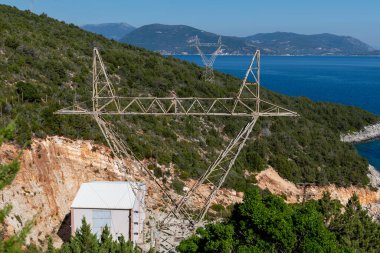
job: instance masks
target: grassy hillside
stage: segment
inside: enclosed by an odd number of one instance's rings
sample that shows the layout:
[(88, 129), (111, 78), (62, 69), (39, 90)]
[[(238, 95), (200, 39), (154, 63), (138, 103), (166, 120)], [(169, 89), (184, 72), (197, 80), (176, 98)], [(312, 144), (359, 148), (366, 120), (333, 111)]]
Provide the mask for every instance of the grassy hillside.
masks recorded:
[[(28, 142), (33, 136), (38, 137), (57, 134), (73, 138), (93, 139), (98, 142), (105, 142), (94, 121), (84, 116), (65, 116), (53, 115), (54, 111), (72, 104), (76, 93), (76, 100), (83, 101), (91, 99), (91, 81), (92, 47), (98, 46), (119, 95), (152, 95), (163, 96), (174, 90), (180, 96), (234, 96), (241, 82), (238, 78), (216, 72), (216, 85), (201, 81), (202, 69), (195, 65), (172, 58), (164, 58), (157, 54), (142, 49), (112, 41), (105, 38), (82, 30), (78, 27), (60, 22), (43, 15), (36, 15), (0, 4), (0, 95), (1, 111), (0, 126), (5, 128), (12, 119), (16, 122), (14, 140), (21, 144)], [(240, 156), (234, 169), (227, 181), (228, 185), (240, 190), (246, 188), (251, 179), (243, 179), (243, 170), (256, 171), (262, 169), (268, 164), (274, 165), (281, 175), (295, 182), (316, 182), (322, 184), (332, 182), (342, 185), (356, 184), (363, 185), (368, 184), (367, 171), (367, 161), (360, 157), (352, 145), (339, 142), (339, 133), (358, 129), (379, 120), (376, 116), (357, 108), (327, 103), (315, 103), (306, 98), (293, 98), (263, 90), (263, 96), (276, 103), (298, 112), (302, 117), (295, 119), (261, 119), (253, 134), (258, 137), (256, 141), (251, 140)], [(178, 177), (185, 178), (199, 175), (216, 156), (226, 142), (221, 136), (233, 137), (245, 123), (245, 119), (217, 118), (162, 117), (123, 117), (112, 120), (134, 151), (141, 157), (155, 158), (161, 163), (167, 164), (173, 162), (178, 170)]]

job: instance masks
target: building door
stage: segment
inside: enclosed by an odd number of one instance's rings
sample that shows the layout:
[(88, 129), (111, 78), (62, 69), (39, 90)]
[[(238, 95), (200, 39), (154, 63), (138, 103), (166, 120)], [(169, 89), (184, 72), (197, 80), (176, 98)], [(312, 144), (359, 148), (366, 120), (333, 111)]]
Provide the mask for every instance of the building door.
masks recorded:
[(112, 226), (112, 221), (111, 210), (98, 210), (94, 209), (92, 215), (92, 223), (93, 233), (95, 233), (99, 239), (103, 229), (107, 226), (111, 232)]

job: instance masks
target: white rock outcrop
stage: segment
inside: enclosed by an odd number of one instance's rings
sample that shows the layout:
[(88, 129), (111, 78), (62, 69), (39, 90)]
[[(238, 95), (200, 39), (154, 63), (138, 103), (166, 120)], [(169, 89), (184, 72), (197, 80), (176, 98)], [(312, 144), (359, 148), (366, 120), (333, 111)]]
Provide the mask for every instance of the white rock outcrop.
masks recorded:
[(369, 174), (367, 174), (370, 180), (370, 182), (371, 186), (376, 188), (380, 190), (380, 173), (374, 166), (370, 165), (369, 166)]
[(353, 143), (357, 143), (366, 141), (378, 138), (380, 138), (380, 123), (376, 123), (378, 124), (371, 125), (364, 127), (361, 131), (347, 134), (341, 135), (341, 141), (346, 142)]

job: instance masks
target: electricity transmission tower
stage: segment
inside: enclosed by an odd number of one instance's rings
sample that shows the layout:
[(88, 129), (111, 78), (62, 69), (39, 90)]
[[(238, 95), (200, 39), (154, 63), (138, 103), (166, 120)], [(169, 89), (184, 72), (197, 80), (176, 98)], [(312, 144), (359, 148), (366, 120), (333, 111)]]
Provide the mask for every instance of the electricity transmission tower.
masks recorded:
[[(217, 43), (201, 43), (197, 35), (196, 34), (194, 41), (194, 42), (191, 46), (196, 48), (200, 56), (205, 67), (205, 69), (203, 75), (203, 79), (208, 82), (214, 82), (214, 80), (213, 65), (218, 54), (220, 53), (222, 45), (221, 36), (219, 36), (218, 41)], [(216, 49), (213, 52), (210, 56), (207, 56), (201, 49), (201, 47), (211, 47)]]
[[(176, 243), (172, 238), (178, 236), (178, 231), (183, 233), (178, 237), (184, 237), (197, 226), (201, 224), (209, 208), (215, 199), (219, 190), (228, 176), (240, 152), (249, 138), (253, 128), (260, 117), (289, 117), (298, 116), (297, 113), (264, 100), (260, 98), (260, 51), (256, 50), (236, 97), (208, 98), (190, 97), (180, 98), (175, 96), (165, 97), (132, 97), (118, 96), (108, 77), (104, 64), (98, 50), (94, 47), (93, 56), (92, 109), (85, 109), (89, 106), (74, 105), (56, 112), (57, 114), (74, 115), (90, 115), (95, 119), (115, 157), (119, 159), (121, 169), (127, 173), (127, 168), (123, 162), (124, 157), (132, 157), (138, 164), (138, 168), (144, 174), (154, 179), (157, 188), (163, 195), (167, 214), (158, 218), (157, 228), (160, 233), (161, 247), (166, 250), (172, 249)], [(119, 137), (104, 117), (117, 116), (127, 116), (130, 115), (156, 115), (197, 116), (223, 116), (247, 118), (248, 122), (234, 139), (232, 139), (229, 143), (199, 179), (184, 196), (176, 199), (170, 194), (170, 190), (157, 179), (144, 163), (140, 162), (129, 148), (123, 139)], [(204, 195), (198, 190), (202, 184), (208, 184), (211, 188), (210, 194)], [(202, 202), (202, 208), (195, 208), (192, 204), (195, 197)]]

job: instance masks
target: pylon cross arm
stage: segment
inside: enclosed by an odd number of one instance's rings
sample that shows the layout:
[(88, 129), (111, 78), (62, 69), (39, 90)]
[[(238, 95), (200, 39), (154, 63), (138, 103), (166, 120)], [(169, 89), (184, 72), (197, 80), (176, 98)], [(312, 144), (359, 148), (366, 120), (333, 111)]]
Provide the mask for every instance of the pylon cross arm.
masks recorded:
[[(198, 98), (190, 97), (186, 98), (170, 97), (159, 98), (139, 97), (102, 97), (97, 100), (102, 101), (98, 106), (97, 110), (90, 110), (84, 109), (84, 106), (71, 106), (57, 111), (56, 114), (75, 114), (90, 115), (94, 114), (101, 115), (153, 115), (192, 116), (239, 116), (243, 117), (262, 116), (266, 117), (275, 116), (298, 116), (297, 113), (263, 100), (261, 100), (260, 109), (256, 108), (258, 99), (253, 96), (249, 98)], [(118, 102), (118, 107), (113, 106), (116, 99)]]

